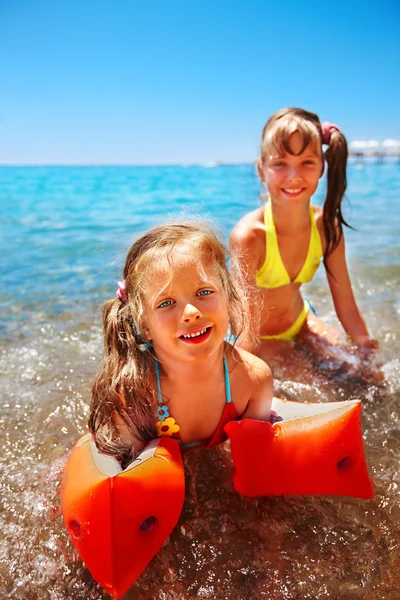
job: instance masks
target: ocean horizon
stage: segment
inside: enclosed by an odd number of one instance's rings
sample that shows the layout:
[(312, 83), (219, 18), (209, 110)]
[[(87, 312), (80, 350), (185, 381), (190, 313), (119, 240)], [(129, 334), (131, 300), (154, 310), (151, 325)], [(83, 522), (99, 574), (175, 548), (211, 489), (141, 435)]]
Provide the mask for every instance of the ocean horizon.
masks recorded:
[[(0, 162), (0, 168), (50, 168), (54, 167), (67, 168), (72, 168), (76, 167), (89, 168), (95, 167), (104, 168), (122, 167), (137, 168), (148, 167), (152, 168), (163, 167), (195, 167), (212, 168), (228, 166), (252, 166), (256, 163), (257, 157), (251, 160), (233, 161), (228, 161), (216, 159), (211, 159), (208, 161), (194, 161), (188, 162), (184, 161), (147, 163), (113, 161), (95, 162), (52, 162), (50, 161), (21, 163), (11, 162)], [(382, 157), (385, 164), (397, 164), (400, 159), (400, 150), (379, 153), (368, 151), (349, 151), (348, 165), (358, 164), (358, 157), (362, 157), (367, 162), (364, 164), (382, 164), (377, 160)]]

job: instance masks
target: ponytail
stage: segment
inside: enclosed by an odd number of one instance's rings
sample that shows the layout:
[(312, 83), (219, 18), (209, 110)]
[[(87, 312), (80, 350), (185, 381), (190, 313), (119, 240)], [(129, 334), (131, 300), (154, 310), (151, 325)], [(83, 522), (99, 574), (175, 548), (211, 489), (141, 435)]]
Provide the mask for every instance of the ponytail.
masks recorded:
[(342, 201), (347, 185), (346, 170), (348, 154), (347, 142), (343, 134), (336, 128), (331, 134), (327, 151), (325, 153), (325, 157), (328, 166), (327, 173), (327, 192), (323, 210), (323, 225), (326, 242), (326, 248), (323, 259), (326, 268), (326, 260), (334, 251), (340, 242), (343, 235), (343, 225), (350, 227), (343, 217), (341, 206)]
[[(123, 461), (129, 461), (144, 443), (156, 437), (155, 418), (156, 401), (152, 392), (153, 359), (148, 351), (143, 350), (138, 330), (129, 305), (116, 299), (106, 302), (103, 309), (103, 322), (105, 349), (105, 357), (103, 364), (92, 385), (92, 399), (88, 426), (94, 436), (98, 450), (105, 454), (120, 456)], [(117, 414), (128, 430), (130, 440), (122, 437), (116, 423)]]

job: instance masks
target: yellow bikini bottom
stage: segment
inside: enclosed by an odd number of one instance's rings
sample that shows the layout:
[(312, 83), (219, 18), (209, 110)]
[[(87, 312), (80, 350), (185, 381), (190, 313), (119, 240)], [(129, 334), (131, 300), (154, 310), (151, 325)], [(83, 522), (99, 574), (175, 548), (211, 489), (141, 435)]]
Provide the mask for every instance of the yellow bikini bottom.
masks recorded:
[(307, 318), (308, 311), (310, 307), (308, 302), (305, 299), (304, 303), (303, 308), (297, 319), (295, 321), (288, 329), (281, 333), (272, 335), (260, 335), (259, 338), (261, 340), (281, 340), (292, 341), (297, 335), (300, 331)]

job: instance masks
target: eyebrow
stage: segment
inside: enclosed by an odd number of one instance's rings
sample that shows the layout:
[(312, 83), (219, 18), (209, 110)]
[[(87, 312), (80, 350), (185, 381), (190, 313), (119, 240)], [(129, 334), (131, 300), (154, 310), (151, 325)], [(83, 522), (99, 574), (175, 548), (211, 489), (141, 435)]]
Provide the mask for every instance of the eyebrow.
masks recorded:
[(269, 160), (272, 161), (286, 160), (287, 156), (301, 157), (302, 160), (311, 158), (315, 159), (319, 159), (322, 157), (321, 156), (315, 153), (311, 152), (306, 152), (308, 153), (303, 153), (299, 155), (291, 155), (288, 153), (286, 153), (282, 155), (274, 156), (270, 156)]
[[(161, 290), (154, 298), (153, 302), (156, 303), (160, 302), (162, 300), (167, 299), (174, 296), (165, 290)], [(202, 287), (213, 287), (217, 289), (218, 289), (218, 287), (217, 283), (215, 283), (209, 280), (202, 280), (194, 286), (194, 289), (198, 289)]]

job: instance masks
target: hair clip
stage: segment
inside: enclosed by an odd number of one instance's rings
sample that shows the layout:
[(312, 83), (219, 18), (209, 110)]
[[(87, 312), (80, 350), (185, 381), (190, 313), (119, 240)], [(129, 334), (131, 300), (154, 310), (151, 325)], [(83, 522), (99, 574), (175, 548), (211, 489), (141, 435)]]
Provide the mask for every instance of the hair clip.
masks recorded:
[(138, 344), (138, 349), (142, 351), (147, 351), (151, 349), (152, 348), (152, 344), (148, 342), (146, 342), (144, 343)]
[(236, 342), (238, 338), (237, 336), (232, 333), (228, 332), (224, 340), (226, 342), (232, 345), (234, 345)]
[(329, 122), (330, 121), (327, 121), (321, 124), (322, 140), (323, 144), (329, 145), (331, 136), (334, 131), (336, 131), (340, 132), (340, 130), (338, 126)]
[(118, 290), (116, 291), (116, 295), (123, 303), (127, 304), (128, 302), (128, 297), (126, 291), (126, 284), (125, 280), (121, 281), (118, 281)]

